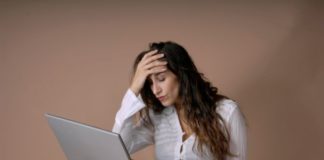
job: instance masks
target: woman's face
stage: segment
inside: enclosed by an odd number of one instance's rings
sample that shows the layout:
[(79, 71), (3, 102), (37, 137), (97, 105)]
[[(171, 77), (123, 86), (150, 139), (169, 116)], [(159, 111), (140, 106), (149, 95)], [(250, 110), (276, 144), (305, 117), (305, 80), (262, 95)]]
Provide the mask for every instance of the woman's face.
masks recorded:
[(179, 99), (179, 82), (175, 74), (169, 70), (166, 70), (168, 71), (157, 73), (158, 74), (153, 74), (148, 77), (148, 81), (149, 79), (151, 89), (156, 98), (163, 104), (161, 105), (168, 106), (175, 105), (175, 104)]

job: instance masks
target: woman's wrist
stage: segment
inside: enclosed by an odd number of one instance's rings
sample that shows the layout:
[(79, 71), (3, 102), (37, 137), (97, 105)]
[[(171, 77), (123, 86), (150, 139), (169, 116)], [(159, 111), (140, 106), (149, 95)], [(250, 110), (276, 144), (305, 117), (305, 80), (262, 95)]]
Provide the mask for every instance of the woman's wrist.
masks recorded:
[(139, 94), (139, 90), (132, 86), (130, 86), (130, 90), (136, 95), (136, 98)]

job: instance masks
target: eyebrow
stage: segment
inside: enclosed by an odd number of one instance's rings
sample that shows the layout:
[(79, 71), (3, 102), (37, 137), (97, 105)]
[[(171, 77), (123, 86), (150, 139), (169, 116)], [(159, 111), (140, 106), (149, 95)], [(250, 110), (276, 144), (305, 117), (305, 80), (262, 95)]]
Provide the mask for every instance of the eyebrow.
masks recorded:
[(151, 81), (152, 76), (158, 77), (159, 75), (164, 74), (165, 74), (165, 71), (163, 72), (153, 74), (148, 78), (146, 79), (151, 82), (152, 80)]
[(153, 75), (158, 76), (162, 74), (164, 74), (164, 72), (158, 72), (160, 73), (156, 73)]

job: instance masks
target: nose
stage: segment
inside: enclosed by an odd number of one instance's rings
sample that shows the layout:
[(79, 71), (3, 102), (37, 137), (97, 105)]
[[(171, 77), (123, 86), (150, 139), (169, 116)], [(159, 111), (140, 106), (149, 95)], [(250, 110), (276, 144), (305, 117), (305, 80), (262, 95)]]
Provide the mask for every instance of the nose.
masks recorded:
[(153, 83), (152, 86), (152, 91), (155, 96), (158, 96), (162, 90), (160, 86), (156, 83)]

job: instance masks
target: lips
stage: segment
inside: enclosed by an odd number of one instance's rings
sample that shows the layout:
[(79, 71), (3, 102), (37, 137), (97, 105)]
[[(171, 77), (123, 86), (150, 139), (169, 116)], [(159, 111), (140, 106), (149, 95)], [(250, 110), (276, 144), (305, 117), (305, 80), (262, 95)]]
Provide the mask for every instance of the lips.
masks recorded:
[(161, 96), (156, 98), (159, 99), (161, 101), (163, 101), (165, 98), (165, 96)]

